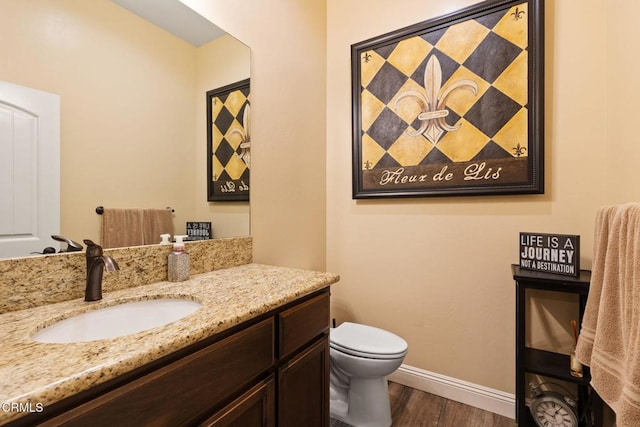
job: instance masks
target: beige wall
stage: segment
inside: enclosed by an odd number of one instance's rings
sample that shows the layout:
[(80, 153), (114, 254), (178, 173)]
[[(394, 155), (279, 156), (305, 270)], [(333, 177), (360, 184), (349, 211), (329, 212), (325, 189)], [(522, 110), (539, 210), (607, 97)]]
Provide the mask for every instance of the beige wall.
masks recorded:
[[(635, 0), (622, 0), (617, 2), (614, 8), (608, 7), (600, 25), (605, 24), (607, 43), (605, 52), (594, 51), (592, 62), (603, 62), (606, 67), (606, 113), (603, 117), (603, 108), (594, 108), (595, 126), (602, 126), (602, 119), (606, 117), (607, 138), (601, 141), (605, 148), (607, 156), (607, 169), (605, 177), (606, 187), (606, 203), (610, 204), (631, 201), (640, 201), (640, 144), (638, 144), (638, 132), (636, 128), (640, 95), (640, 59), (631, 52), (640, 40), (640, 27), (634, 18), (640, 11), (640, 5)], [(595, 84), (593, 90), (601, 90), (604, 84)]]
[(248, 47), (233, 37), (226, 35), (196, 49), (197, 67), (195, 101), (196, 123), (196, 159), (203, 159), (195, 163), (195, 193), (196, 210), (193, 220), (200, 221), (212, 221), (213, 233), (215, 238), (242, 236), (249, 235), (250, 231), (249, 202), (207, 202), (207, 155), (206, 92), (250, 77), (250, 65), (251, 53)]
[[(621, 45), (610, 65), (598, 55), (615, 43), (628, 37), (613, 30), (617, 19), (629, 20), (632, 14), (616, 11), (612, 18), (604, 0), (588, 0), (578, 8), (570, 2), (546, 0), (546, 193), (542, 195), (487, 197), (429, 198), (408, 200), (358, 201), (351, 200), (351, 151), (350, 44), (468, 6), (474, 0), (441, 2), (364, 0), (327, 0), (325, 13), (321, 1), (234, 1), (183, 0), (252, 47), (253, 137), (255, 147), (253, 155), (251, 216), (255, 261), (301, 267), (324, 268), (323, 258), (326, 252), (326, 269), (340, 274), (343, 280), (333, 288), (333, 314), (338, 321), (353, 320), (386, 328), (406, 338), (410, 346), (406, 364), (508, 392), (514, 392), (514, 284), (508, 267), (517, 260), (519, 231), (552, 232), (582, 235), (582, 268), (590, 268), (594, 215), (604, 203), (621, 201), (637, 189), (622, 178), (633, 171), (633, 158), (607, 151), (610, 134), (615, 133), (628, 154), (636, 154), (638, 149), (622, 143), (623, 130), (611, 131), (608, 123), (625, 121), (607, 95), (606, 77), (629, 60)], [(569, 321), (575, 312), (571, 299), (539, 294), (531, 303), (533, 325), (530, 342), (565, 352), (570, 342)], [(615, 84), (622, 93), (628, 86), (621, 82)], [(628, 0), (627, 10), (638, 11)], [(632, 97), (627, 97), (626, 107), (632, 107)], [(631, 120), (621, 127), (629, 131)]]
[(61, 98), (61, 232), (78, 241), (87, 238), (100, 241), (100, 218), (95, 212), (96, 206), (115, 207), (172, 207), (176, 209), (176, 221), (184, 223), (186, 211), (194, 209), (194, 159), (195, 119), (194, 104), (195, 48), (147, 23), (108, 0), (90, 2), (67, 0), (53, 2), (36, 0), (21, 2), (2, 0), (0, 19), (0, 79), (58, 94)]
[[(334, 106), (328, 114), (327, 230), (327, 269), (341, 274), (342, 280), (332, 293), (334, 314), (339, 321), (352, 320), (386, 328), (403, 336), (410, 343), (406, 364), (508, 392), (514, 392), (514, 285), (508, 265), (518, 261), (518, 231), (581, 234), (582, 267), (590, 268), (594, 214), (606, 199), (605, 165), (607, 127), (603, 120), (607, 104), (605, 61), (598, 57), (608, 46), (601, 30), (607, 9), (604, 0), (586, 1), (579, 8), (569, 2), (548, 0), (546, 7), (546, 182), (545, 195), (369, 201), (351, 201), (350, 80), (349, 46), (353, 43), (468, 6), (475, 1), (428, 2), (409, 0), (391, 3), (381, 0), (328, 1), (328, 105)], [(569, 352), (569, 321), (574, 312), (570, 298), (545, 295), (532, 301), (532, 323), (536, 325), (530, 340), (534, 345)]]
[(326, 18), (324, 1), (310, 0), (249, 0), (241, 2), (234, 0), (181, 0), (249, 46), (251, 50), (252, 129), (251, 210), (251, 234), (254, 239), (254, 262), (325, 270), (325, 218), (326, 98)]
[[(594, 217), (600, 205), (638, 199), (637, 170), (640, 149), (634, 138), (638, 62), (631, 51), (640, 30), (631, 21), (640, 8), (631, 0), (612, 10), (604, 0), (586, 0), (577, 7), (573, 2), (546, 0), (546, 194), (530, 196), (428, 198), (408, 200), (360, 201), (351, 200), (351, 114), (349, 46), (353, 43), (467, 6), (474, 0), (444, 2), (363, 0), (341, 1), (317, 1), (279, 0), (221, 1), (183, 0), (252, 48), (253, 154), (251, 215), (255, 262), (329, 270), (340, 274), (343, 280), (333, 288), (333, 314), (341, 321), (349, 319), (386, 328), (406, 338), (411, 348), (406, 364), (509, 392), (514, 392), (514, 287), (508, 265), (517, 261), (517, 236), (519, 231), (557, 232), (582, 235), (582, 266), (590, 268)], [(568, 318), (555, 318), (558, 309), (569, 309), (570, 301), (547, 297), (532, 302), (538, 324), (553, 334), (552, 348), (565, 348), (569, 341)], [(540, 333), (530, 339), (539, 345), (547, 339)]]
[(250, 51), (232, 37), (225, 36), (200, 48), (195, 47), (132, 14), (109, 0), (84, 1), (70, 0), (16, 2), (11, 0), (0, 0), (0, 40), (0, 79), (61, 95), (61, 233), (77, 241), (87, 238), (100, 242), (100, 218), (94, 211), (96, 206), (115, 207), (171, 207), (175, 209), (176, 234), (184, 234), (186, 220), (213, 221), (215, 237), (241, 236), (249, 234), (249, 203), (209, 204), (206, 200), (206, 150), (205, 91), (249, 77)]

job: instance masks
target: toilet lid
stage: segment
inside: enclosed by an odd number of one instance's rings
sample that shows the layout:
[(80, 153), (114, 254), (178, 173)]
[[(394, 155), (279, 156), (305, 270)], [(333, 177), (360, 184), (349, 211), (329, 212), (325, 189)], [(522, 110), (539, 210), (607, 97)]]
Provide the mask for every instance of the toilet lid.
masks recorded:
[(394, 334), (385, 330), (369, 326), (348, 322), (344, 322), (338, 327), (331, 330), (330, 337), (330, 346), (340, 351), (358, 356), (385, 359), (390, 358), (403, 357), (406, 353), (408, 345), (405, 340)]

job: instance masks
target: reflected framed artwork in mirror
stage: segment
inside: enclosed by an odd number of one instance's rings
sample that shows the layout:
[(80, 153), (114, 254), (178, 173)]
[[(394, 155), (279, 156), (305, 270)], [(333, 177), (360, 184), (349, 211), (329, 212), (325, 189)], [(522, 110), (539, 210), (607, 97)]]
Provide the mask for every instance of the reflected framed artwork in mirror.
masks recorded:
[(208, 165), (207, 169), (208, 187), (208, 201), (249, 201), (250, 153), (251, 149), (250, 134), (250, 78), (206, 92), (207, 108), (207, 147)]
[(544, 113), (544, 0), (488, 0), (439, 18), (430, 20), (352, 45), (353, 198), (452, 196), (544, 193)]

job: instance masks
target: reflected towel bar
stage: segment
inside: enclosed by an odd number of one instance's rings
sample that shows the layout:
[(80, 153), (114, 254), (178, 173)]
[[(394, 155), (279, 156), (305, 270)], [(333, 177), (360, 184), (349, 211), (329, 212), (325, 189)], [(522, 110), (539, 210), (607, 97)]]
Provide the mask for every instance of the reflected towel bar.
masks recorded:
[[(100, 206), (96, 207), (95, 211), (98, 215), (102, 215), (104, 212), (104, 208), (103, 206)], [(170, 207), (166, 207), (165, 209), (169, 210), (173, 213), (176, 211)]]

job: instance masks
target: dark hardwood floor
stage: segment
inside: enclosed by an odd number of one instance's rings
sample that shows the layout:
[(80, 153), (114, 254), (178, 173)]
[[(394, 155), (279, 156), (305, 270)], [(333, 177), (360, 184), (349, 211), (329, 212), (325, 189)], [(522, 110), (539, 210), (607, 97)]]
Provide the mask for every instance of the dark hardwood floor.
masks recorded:
[[(457, 402), (404, 386), (393, 382), (389, 382), (389, 388), (393, 427), (420, 427), (424, 426), (435, 427), (513, 427), (516, 422), (512, 419)], [(330, 427), (348, 427), (347, 424), (332, 419)]]

